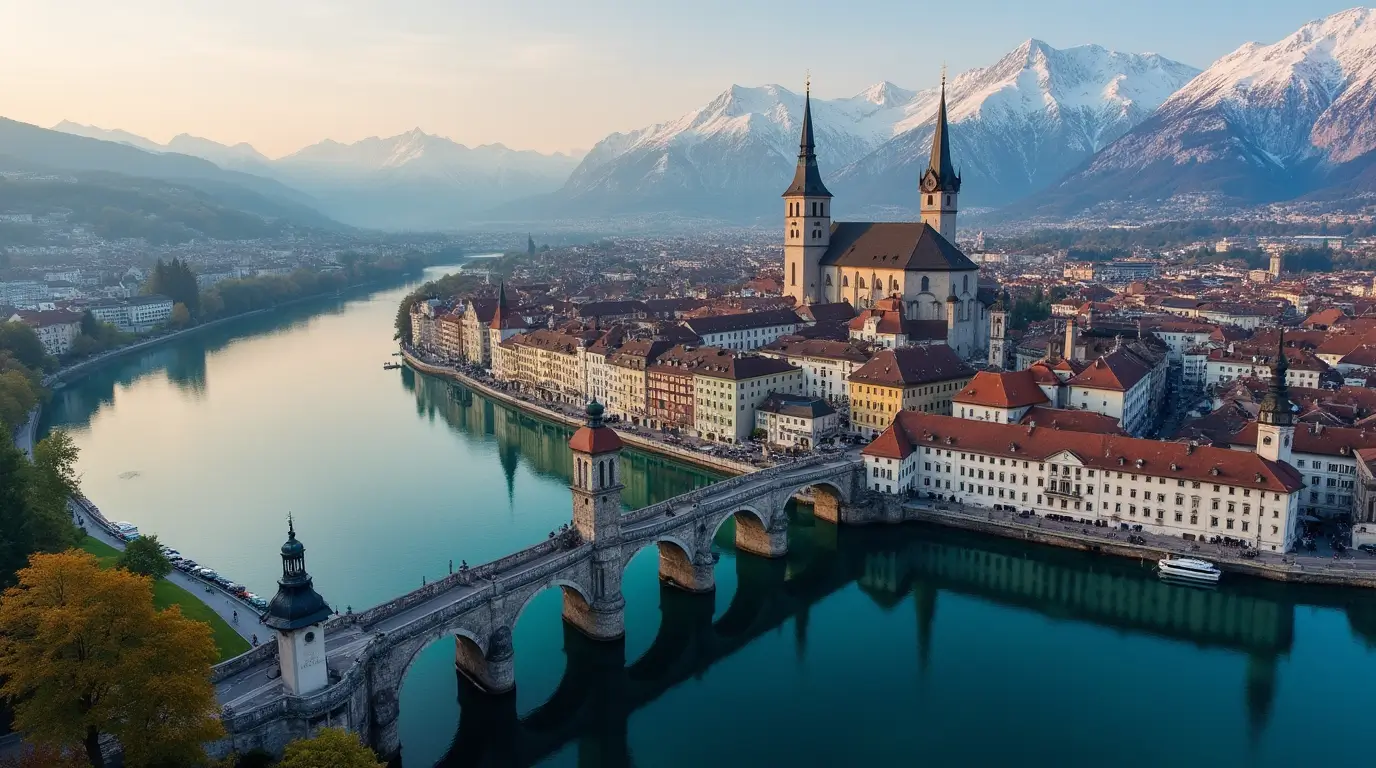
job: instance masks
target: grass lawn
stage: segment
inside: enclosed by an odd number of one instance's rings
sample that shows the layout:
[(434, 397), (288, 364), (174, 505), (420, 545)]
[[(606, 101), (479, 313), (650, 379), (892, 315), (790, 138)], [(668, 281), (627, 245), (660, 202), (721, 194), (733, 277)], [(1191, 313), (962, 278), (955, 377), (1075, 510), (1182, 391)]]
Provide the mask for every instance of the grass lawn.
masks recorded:
[[(158, 579), (153, 586), (153, 601), (156, 608), (162, 609), (174, 604), (179, 606), (186, 617), (207, 623), (210, 627), (222, 661), (234, 657), (250, 650), (250, 643), (232, 629), (226, 621), (202, 601), (181, 587), (165, 579)], [(98, 540), (88, 536), (80, 545), (83, 550), (95, 556), (104, 567), (113, 567), (120, 554), (118, 550)]]

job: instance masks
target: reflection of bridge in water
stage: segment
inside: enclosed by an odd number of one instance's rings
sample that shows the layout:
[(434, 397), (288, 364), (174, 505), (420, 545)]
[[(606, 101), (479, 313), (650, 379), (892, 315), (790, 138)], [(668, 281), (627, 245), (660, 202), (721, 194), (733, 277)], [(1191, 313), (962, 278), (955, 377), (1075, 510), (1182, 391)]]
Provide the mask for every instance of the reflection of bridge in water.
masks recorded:
[(738, 589), (724, 615), (713, 623), (713, 598), (662, 587), (660, 628), (651, 646), (639, 659), (625, 664), (623, 644), (595, 642), (565, 625), (567, 663), (564, 677), (548, 702), (518, 717), (514, 692), (495, 697), (484, 694), (459, 675), (460, 722), (449, 751), (438, 765), (532, 765), (576, 743), (583, 763), (612, 766), (632, 764), (627, 738), (629, 717), (681, 683), (700, 677), (717, 663), (793, 618), (798, 654), (805, 652), (810, 607), (853, 582), (879, 605), (892, 608), (913, 595), (917, 626), (916, 655), (925, 670), (941, 592), (1032, 610), (1055, 619), (1082, 622), (1245, 654), (1248, 659), (1244, 700), (1253, 728), (1259, 730), (1268, 716), (1274, 695), (1276, 665), (1292, 648), (1296, 597), (1313, 598), (1326, 593), (1247, 581), (1210, 591), (1161, 582), (1149, 569), (1130, 562), (1041, 548), (1028, 551), (1016, 544), (927, 527), (844, 529), (803, 516), (790, 527), (788, 555), (779, 561), (737, 556)]

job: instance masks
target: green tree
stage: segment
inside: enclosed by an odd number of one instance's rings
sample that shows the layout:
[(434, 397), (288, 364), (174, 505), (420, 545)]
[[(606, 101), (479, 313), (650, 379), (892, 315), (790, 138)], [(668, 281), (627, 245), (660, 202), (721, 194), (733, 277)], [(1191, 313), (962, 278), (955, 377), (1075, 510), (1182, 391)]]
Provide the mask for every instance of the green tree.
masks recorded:
[(0, 587), (7, 587), (13, 584), (17, 572), (24, 567), (28, 557), (34, 550), (33, 513), (28, 492), (28, 483), (30, 468), (26, 455), (6, 439), (0, 438)]
[(16, 369), (0, 372), (0, 440), (7, 440), (10, 432), (24, 424), (33, 408), (39, 404), (39, 392), (28, 375), (21, 370)]
[(323, 728), (313, 737), (292, 742), (287, 745), (283, 758), (276, 768), (384, 768), (385, 764), (378, 761), (376, 755), (354, 735), (342, 728)]
[(201, 745), (224, 734), (217, 719), (218, 707), (209, 677), (218, 653), (207, 624), (184, 618), (176, 605), (160, 612), (153, 609), (151, 580), (121, 569), (102, 569), (92, 555), (74, 550), (63, 553), (33, 555), (28, 567), (18, 573), (18, 585), (5, 591), (0, 606), (0, 693), (15, 701), (15, 726), (34, 743), (50, 748), (83, 748), (92, 766), (104, 766), (99, 741), (102, 733), (114, 734), (125, 749), (125, 766), (194, 765), (206, 760)]
[(118, 566), (137, 574), (150, 577), (156, 580), (167, 575), (173, 567), (161, 550), (157, 535), (147, 535), (128, 543), (117, 562)]
[(81, 493), (75, 467), (79, 452), (68, 433), (62, 430), (54, 430), (34, 447), (33, 461), (28, 482), (35, 551), (56, 552), (76, 545), (80, 539), (80, 532), (72, 522), (68, 499)]
[(7, 350), (23, 365), (35, 371), (48, 370), (55, 362), (45, 351), (35, 331), (22, 322), (0, 322), (0, 350)]
[(82, 313), (80, 328), (80, 333), (84, 336), (95, 338), (99, 335), (99, 323), (89, 309)]

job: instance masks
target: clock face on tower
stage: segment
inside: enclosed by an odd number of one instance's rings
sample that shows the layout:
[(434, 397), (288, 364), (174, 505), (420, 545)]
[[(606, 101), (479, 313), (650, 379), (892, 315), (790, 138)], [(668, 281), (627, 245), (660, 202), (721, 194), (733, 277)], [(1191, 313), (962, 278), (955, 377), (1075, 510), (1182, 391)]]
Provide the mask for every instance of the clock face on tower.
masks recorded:
[(935, 191), (938, 185), (938, 180), (934, 171), (933, 172), (930, 168), (924, 175), (921, 181), (921, 189), (926, 192), (931, 192)]

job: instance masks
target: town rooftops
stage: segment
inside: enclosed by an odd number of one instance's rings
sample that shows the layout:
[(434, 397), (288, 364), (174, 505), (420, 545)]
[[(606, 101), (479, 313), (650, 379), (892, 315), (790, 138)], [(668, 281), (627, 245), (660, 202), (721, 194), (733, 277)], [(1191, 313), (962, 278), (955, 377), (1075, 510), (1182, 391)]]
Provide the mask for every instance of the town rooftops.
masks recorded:
[(840, 361), (842, 360), (860, 364), (867, 362), (872, 357), (867, 349), (854, 342), (828, 339), (812, 339), (789, 335), (781, 338), (763, 347), (759, 351), (791, 358), (810, 358)]
[(722, 354), (711, 357), (704, 357), (698, 366), (693, 369), (695, 375), (740, 381), (767, 376), (795, 372), (799, 370), (786, 361), (781, 359), (752, 354), (734, 354), (726, 350), (716, 350)]
[(790, 309), (764, 311), (713, 316), (684, 320), (683, 324), (700, 337), (712, 334), (787, 325), (799, 325), (801, 321), (796, 312)]
[(966, 405), (1001, 408), (1020, 408), (1050, 402), (1038, 383), (1036, 375), (1030, 370), (1006, 372), (981, 371), (953, 398), (953, 402)]
[(797, 315), (810, 322), (847, 322), (856, 315), (854, 308), (847, 302), (839, 302), (808, 304), (796, 309)]
[(907, 347), (896, 349), (885, 349), (878, 351), (870, 361), (851, 374), (848, 380), (855, 383), (889, 386), (904, 386), (946, 381), (974, 376), (975, 370), (958, 357), (950, 347), (945, 345), (931, 345), (920, 347)]
[(1122, 349), (1096, 359), (1083, 370), (1072, 377), (1067, 383), (1072, 386), (1111, 391), (1128, 391), (1150, 372), (1135, 356)]
[(600, 301), (576, 305), (575, 313), (577, 317), (582, 318), (613, 317), (630, 316), (647, 313), (648, 309), (643, 302), (636, 300), (625, 300), (621, 301)]
[(892, 449), (905, 441), (917, 450), (927, 448), (992, 455), (1020, 461), (1074, 464), (1105, 471), (1126, 472), (1205, 483), (1224, 484), (1287, 494), (1303, 488), (1302, 476), (1290, 466), (1265, 459), (1258, 454), (1228, 449), (1057, 429), (979, 421), (913, 411), (900, 411), (886, 432), (901, 431), (903, 440), (883, 435), (862, 451), (863, 455), (901, 459)]
[(830, 244), (821, 261), (824, 266), (855, 267), (925, 271), (978, 270), (977, 266), (954, 245), (924, 222), (889, 222), (883, 223), (861, 222), (837, 222), (832, 225)]
[[(1293, 452), (1298, 453), (1342, 457), (1351, 457), (1355, 451), (1365, 448), (1376, 448), (1376, 430), (1354, 427), (1332, 427), (1319, 424), (1305, 424), (1297, 426), (1295, 430)], [(1251, 422), (1227, 440), (1233, 446), (1256, 446), (1257, 422)]]
[(788, 394), (776, 392), (771, 392), (761, 404), (757, 406), (757, 410), (791, 417), (811, 419), (820, 418), (834, 414), (835, 410), (823, 399)]
[(150, 295), (132, 297), (126, 300), (127, 305), (134, 306), (152, 304), (170, 303), (173, 301), (168, 297), (163, 295), (154, 294)]
[(1118, 419), (1091, 411), (1072, 409), (1062, 409), (1040, 406), (1034, 406), (1027, 411), (1018, 422), (1023, 425), (1034, 425), (1041, 427), (1099, 434), (1129, 436), (1122, 428)]

